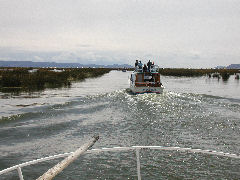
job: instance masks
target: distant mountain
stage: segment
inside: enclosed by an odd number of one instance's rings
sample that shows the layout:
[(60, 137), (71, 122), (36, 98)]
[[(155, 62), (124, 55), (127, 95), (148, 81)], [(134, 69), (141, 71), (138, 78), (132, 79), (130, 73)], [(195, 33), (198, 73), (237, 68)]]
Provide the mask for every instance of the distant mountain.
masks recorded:
[(231, 64), (228, 66), (218, 66), (214, 68), (216, 69), (240, 69), (240, 64)]
[(227, 67), (225, 66), (219, 66), (215, 67), (215, 69), (223, 69)]
[(127, 64), (123, 64), (103, 65), (89, 64), (85, 65), (77, 63), (65, 63), (47, 62), (42, 62), (24, 61), (0, 61), (0, 67), (40, 67), (45, 68), (49, 67), (64, 68), (74, 68), (87, 67), (104, 68), (132, 68), (133, 66)]
[(227, 69), (240, 69), (240, 64), (232, 64), (228, 66), (227, 65)]

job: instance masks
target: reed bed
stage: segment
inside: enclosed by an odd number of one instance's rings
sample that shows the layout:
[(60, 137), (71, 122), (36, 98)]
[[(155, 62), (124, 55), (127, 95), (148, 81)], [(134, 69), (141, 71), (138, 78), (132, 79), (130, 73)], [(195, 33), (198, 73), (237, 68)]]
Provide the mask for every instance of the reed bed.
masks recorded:
[(239, 71), (238, 69), (189, 69), (177, 68), (173, 69), (167, 68), (162, 69), (164, 68), (158, 70), (161, 75), (170, 76), (175, 76), (182, 77), (180, 76), (191, 77), (204, 76), (208, 75), (210, 77), (214, 77), (214, 76), (218, 77), (222, 77), (223, 79), (227, 79), (232, 75), (240, 72)]
[[(111, 71), (111, 69), (103, 68), (80, 68), (82, 69), (75, 68), (71, 68), (65, 69), (61, 72), (55, 72), (54, 69), (48, 68), (40, 68), (35, 72), (29, 72), (30, 68), (1, 68), (0, 73), (0, 91), (5, 92), (28, 91), (36, 91), (43, 90), (46, 88), (53, 88), (70, 87), (73, 81), (80, 81), (90, 77), (95, 77), (100, 76)], [(64, 69), (58, 69), (60, 71)]]

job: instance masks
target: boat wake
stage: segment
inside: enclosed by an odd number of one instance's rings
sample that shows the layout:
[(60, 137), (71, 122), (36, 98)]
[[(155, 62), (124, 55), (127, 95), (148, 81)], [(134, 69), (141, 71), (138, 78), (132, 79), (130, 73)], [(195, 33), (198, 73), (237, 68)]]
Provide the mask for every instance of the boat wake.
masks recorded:
[[(0, 150), (2, 154), (0, 161), (0, 168), (4, 169), (13, 165), (28, 161), (37, 157), (45, 157), (46, 155), (63, 153), (72, 151), (75, 147), (76, 142), (83, 143), (85, 137), (93, 134), (93, 132), (101, 136), (100, 143), (95, 146), (97, 148), (121, 146), (121, 147), (132, 146), (143, 146), (190, 147), (196, 149), (205, 149), (236, 154), (240, 152), (240, 145), (239, 138), (240, 126), (239, 117), (240, 107), (239, 103), (222, 98), (205, 95), (189, 93), (181, 93), (165, 91), (161, 94), (142, 94), (134, 95), (128, 92), (128, 88), (115, 91), (79, 97), (73, 97), (66, 99), (65, 103), (46, 104), (42, 106), (26, 107), (21, 107), (20, 113), (5, 117), (0, 120)], [(214, 157), (210, 158), (206, 155), (190, 155), (186, 152), (182, 153), (178, 152), (174, 153), (164, 152), (158, 153), (154, 151), (150, 152), (144, 150), (140, 152), (143, 157), (141, 165), (143, 169), (143, 177), (146, 177), (144, 173), (151, 174), (152, 179), (159, 177), (175, 177), (192, 178), (197, 176), (202, 178), (206, 177), (233, 178), (240, 174), (236, 167), (239, 162), (231, 161), (227, 158), (221, 159)], [(119, 155), (107, 153), (101, 156), (86, 155), (76, 163), (86, 163), (86, 168), (77, 166), (67, 172), (61, 176), (62, 180), (75, 171), (94, 175), (84, 179), (95, 178), (100, 174), (110, 173), (122, 178), (134, 177), (131, 167), (135, 166), (136, 161), (129, 152)], [(29, 177), (36, 178), (35, 174), (26, 169), (26, 171)], [(46, 171), (45, 165), (40, 165), (39, 170)], [(223, 169), (231, 169), (231, 173), (225, 174)], [(212, 163), (210, 170), (206, 166)], [(200, 166), (203, 171), (196, 171)], [(105, 166), (109, 167), (107, 173)], [(122, 162), (121, 166), (116, 162)], [(219, 164), (224, 165), (219, 168)], [(103, 178), (109, 178), (107, 175)], [(185, 171), (187, 166), (188, 172)], [(167, 167), (168, 171), (164, 171)]]

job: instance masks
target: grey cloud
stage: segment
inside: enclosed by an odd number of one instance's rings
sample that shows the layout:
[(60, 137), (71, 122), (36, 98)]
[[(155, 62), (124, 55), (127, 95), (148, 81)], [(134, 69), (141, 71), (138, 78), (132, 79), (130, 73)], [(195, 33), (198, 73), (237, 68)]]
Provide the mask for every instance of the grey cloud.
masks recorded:
[(164, 66), (208, 66), (208, 67), (230, 63), (239, 63), (240, 51), (240, 38), (239, 34), (240, 24), (240, 0), (234, 0), (140, 0), (118, 0), (114, 1), (110, 0), (90, 0), (86, 1), (80, 0), (43, 0), (39, 1), (35, 0), (2, 0), (0, 3), (0, 29), (1, 45), (7, 49), (0, 51), (0, 58), (24, 60), (32, 59), (46, 61), (52, 60), (59, 61), (98, 61), (102, 63), (113, 63), (111, 62), (131, 63), (131, 59), (141, 58), (144, 59), (157, 59)]

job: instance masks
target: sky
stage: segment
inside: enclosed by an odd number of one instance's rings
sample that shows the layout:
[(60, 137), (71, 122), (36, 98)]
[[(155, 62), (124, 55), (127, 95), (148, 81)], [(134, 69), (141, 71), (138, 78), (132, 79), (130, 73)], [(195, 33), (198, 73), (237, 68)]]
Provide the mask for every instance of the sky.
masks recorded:
[(136, 59), (146, 62), (150, 59), (161, 67), (190, 68), (212, 68), (219, 65), (240, 64), (240, 0), (0, 0), (0, 60), (11, 61), (35, 61), (42, 62), (46, 61), (63, 62), (70, 62), (88, 64), (94, 63), (95, 64), (128, 64), (133, 65)]

